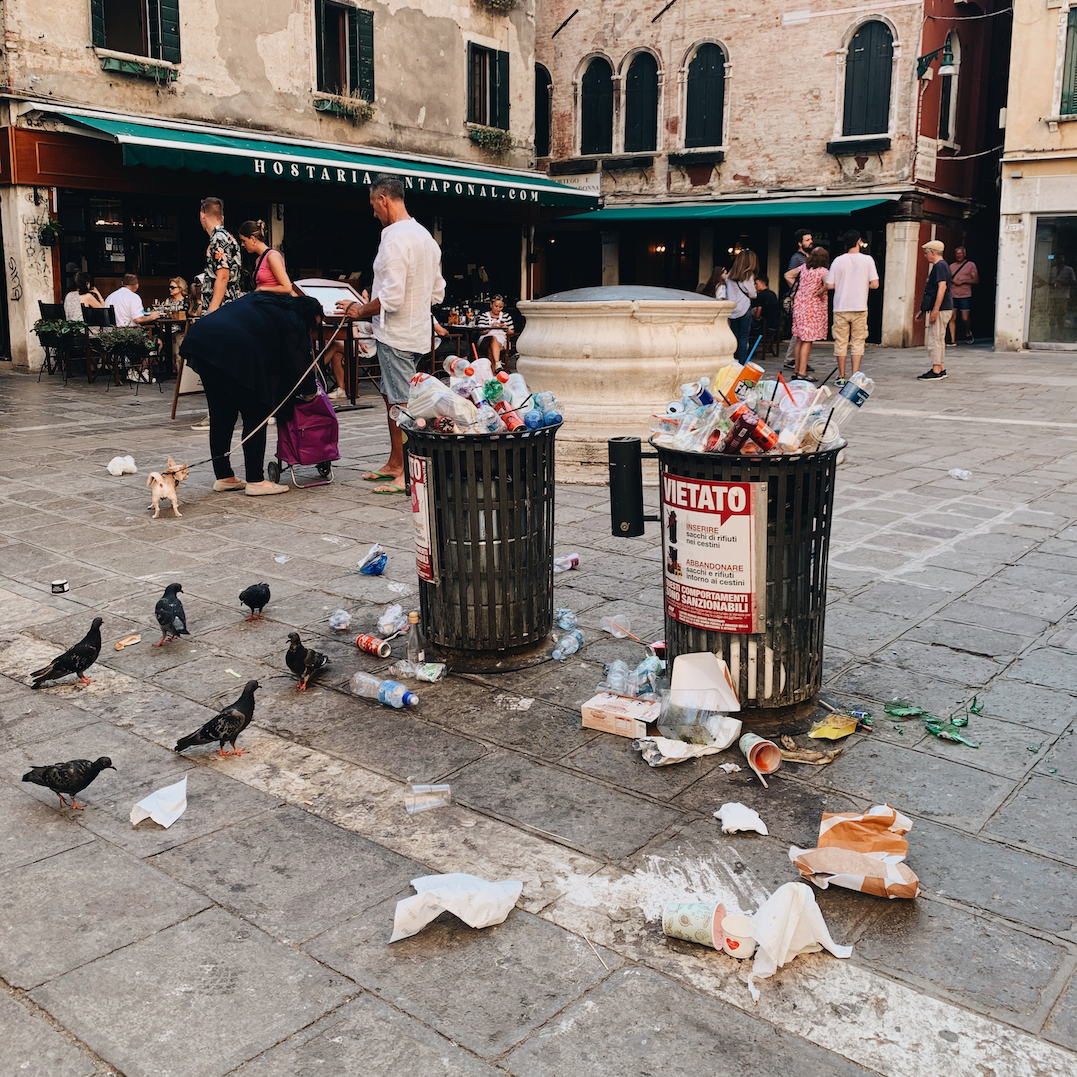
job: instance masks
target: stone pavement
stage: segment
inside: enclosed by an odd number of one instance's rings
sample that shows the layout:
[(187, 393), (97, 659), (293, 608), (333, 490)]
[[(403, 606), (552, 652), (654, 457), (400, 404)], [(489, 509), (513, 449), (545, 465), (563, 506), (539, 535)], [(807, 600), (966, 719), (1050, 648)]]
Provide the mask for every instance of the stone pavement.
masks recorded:
[[(421, 706), (405, 715), (347, 695), (349, 674), (385, 666), (349, 643), (391, 601), (416, 599), (408, 503), (374, 495), (358, 469), (382, 462), (386, 436), (378, 410), (344, 414), (336, 484), (267, 500), (212, 493), (204, 466), (181, 489), (183, 519), (148, 519), (145, 475), (167, 458), (202, 460), (207, 439), (189, 428), (202, 400), (187, 397), (174, 424), (158, 392), (0, 374), (0, 1072), (46, 1077), (288, 1077), (307, 1074), (594, 1075), (802, 1074), (970, 1077), (1077, 1073), (1077, 738), (1077, 387), (1067, 357), (997, 358), (986, 350), (954, 349), (946, 383), (918, 384), (923, 353), (871, 351), (865, 368), (879, 381), (840, 470), (827, 621), (826, 697), (875, 711), (877, 732), (854, 737), (838, 760), (823, 769), (785, 765), (769, 789), (716, 768), (722, 756), (652, 771), (623, 739), (579, 728), (579, 710), (611, 657), (639, 658), (638, 645), (601, 636), (601, 616), (628, 612), (643, 637), (662, 635), (658, 540), (610, 538), (606, 489), (562, 486), (557, 492), (558, 552), (580, 551), (581, 569), (556, 577), (556, 602), (578, 610), (587, 645), (567, 663), (419, 686)], [(665, 939), (656, 915), (667, 898), (716, 895), (750, 912), (794, 872), (787, 847), (813, 844), (821, 814), (885, 801), (914, 818), (909, 860), (926, 889), (917, 901), (890, 903), (842, 890), (816, 892), (828, 926), (854, 957), (802, 956), (767, 983), (753, 1007), (738, 964), (720, 953)], [(418, 875), (454, 871), (524, 881), (522, 900), (502, 926), (475, 932), (446, 915), (414, 938), (388, 946), (394, 904)], [(170, 750), (252, 677), (264, 684), (242, 757)], [(84, 793), (85, 812), (60, 809), (52, 793), (19, 780), (28, 765), (104, 753), (116, 763)], [(28, 690), (25, 675), (79, 638), (100, 613), (107, 643), (90, 685)], [(904, 696), (944, 714), (976, 693), (987, 709), (968, 726), (980, 749), (934, 741), (916, 720), (882, 721), (882, 700)], [(330, 675), (302, 696), (283, 668), (286, 634), (294, 628), (333, 657)], [(128, 822), (133, 802), (187, 774), (189, 810), (171, 829)], [(155, 650), (154, 601), (169, 581), (181, 580), (192, 636)], [(406, 779), (451, 781), (454, 806), (410, 818), (402, 806)], [(723, 837), (710, 813), (730, 799), (758, 808), (772, 835)], [(246, 624), (235, 596), (260, 578), (274, 591), (264, 622)], [(390, 550), (385, 577), (360, 577), (354, 565), (375, 540)], [(326, 619), (340, 605), (353, 613), (351, 636), (333, 637)], [(112, 479), (103, 464), (131, 452), (140, 474)], [(145, 642), (117, 653), (110, 643), (136, 630)], [(70, 595), (49, 594), (55, 577), (70, 580)]]

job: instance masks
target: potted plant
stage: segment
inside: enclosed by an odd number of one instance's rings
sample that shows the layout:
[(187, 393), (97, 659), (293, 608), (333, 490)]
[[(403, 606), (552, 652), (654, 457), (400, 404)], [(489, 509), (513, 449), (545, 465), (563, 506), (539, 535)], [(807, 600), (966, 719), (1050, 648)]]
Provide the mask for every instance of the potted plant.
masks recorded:
[(37, 336), (42, 347), (57, 347), (70, 342), (73, 337), (86, 335), (86, 326), (84, 322), (61, 319), (50, 320), (40, 319), (33, 325), (33, 331)]
[(62, 234), (62, 228), (58, 222), (50, 218), (40, 225), (38, 231), (38, 238), (39, 242), (42, 247), (51, 247), (55, 245)]
[(339, 116), (350, 121), (355, 124), (362, 124), (373, 118), (377, 110), (374, 104), (357, 97), (346, 97), (338, 95), (318, 95), (313, 100), (313, 104), (316, 111)]
[(469, 136), (475, 143), (492, 156), (501, 157), (508, 153), (515, 145), (515, 140), (509, 131), (499, 128), (477, 125), (472, 125), (469, 129)]

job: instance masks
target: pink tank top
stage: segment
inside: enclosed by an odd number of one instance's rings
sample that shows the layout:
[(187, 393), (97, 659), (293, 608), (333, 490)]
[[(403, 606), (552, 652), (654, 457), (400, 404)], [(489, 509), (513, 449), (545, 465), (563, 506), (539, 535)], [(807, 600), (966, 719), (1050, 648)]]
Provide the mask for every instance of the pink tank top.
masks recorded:
[(265, 286), (274, 287), (281, 283), (276, 277), (269, 263), (269, 254), (274, 249), (268, 248), (264, 255), (260, 260), (255, 278), (255, 284), (257, 289)]

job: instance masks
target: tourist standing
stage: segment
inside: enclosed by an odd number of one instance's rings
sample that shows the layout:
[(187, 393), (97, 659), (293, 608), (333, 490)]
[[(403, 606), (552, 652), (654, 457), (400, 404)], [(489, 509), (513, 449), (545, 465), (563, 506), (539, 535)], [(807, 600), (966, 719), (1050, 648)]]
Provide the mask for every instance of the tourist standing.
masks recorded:
[(734, 307), (728, 318), (728, 324), (737, 340), (736, 361), (742, 365), (747, 361), (749, 336), (751, 321), (751, 309), (756, 296), (755, 276), (758, 270), (758, 258), (752, 250), (744, 249), (737, 254), (727, 276), (725, 283), (725, 298), (734, 303)]
[(826, 340), (828, 330), (827, 273), (829, 265), (829, 255), (824, 247), (814, 247), (805, 262), (796, 272), (797, 288), (793, 307), (792, 332), (797, 339), (796, 358), (796, 376), (802, 380), (815, 381), (809, 371), (808, 364), (812, 342)]
[(861, 234), (855, 230), (849, 230), (843, 238), (842, 246), (845, 252), (834, 260), (826, 280), (827, 288), (834, 290), (833, 321), (834, 352), (838, 367), (837, 387), (844, 386), (846, 379), (846, 356), (851, 353), (852, 373), (858, 372), (863, 357), (868, 330), (867, 321), (868, 291), (879, 288), (879, 276), (874, 258), (861, 252)]
[(945, 366), (945, 351), (946, 329), (952, 317), (953, 301), (950, 291), (951, 272), (943, 257), (945, 246), (940, 240), (931, 240), (923, 245), (922, 250), (930, 267), (922, 299), (920, 310), (916, 315), (916, 320), (925, 319), (925, 345), (932, 368), (919, 376), (917, 380), (934, 381), (947, 378)]
[(278, 251), (267, 244), (266, 227), (263, 221), (245, 221), (239, 230), (239, 241), (243, 250), (255, 257), (255, 267), (253, 275), (256, 290), (273, 292), (277, 294), (290, 295), (294, 293), (294, 287), (287, 272), (283, 255)]
[(968, 259), (967, 249), (962, 245), (955, 249), (955, 261), (949, 264), (952, 279), (949, 291), (951, 295), (956, 313), (950, 324), (950, 336), (953, 343), (957, 344), (959, 328), (963, 339), (966, 344), (976, 343), (971, 328), (971, 307), (972, 287), (979, 283), (978, 270), (976, 264)]
[[(805, 263), (814, 245), (812, 232), (807, 229), (801, 228), (795, 230), (793, 234), (796, 248), (788, 263), (786, 272), (783, 278), (791, 289), (796, 289), (796, 280), (797, 272)], [(785, 366), (792, 369), (795, 365), (795, 356), (797, 340), (792, 332), (785, 359)], [(790, 304), (790, 313), (792, 308)]]

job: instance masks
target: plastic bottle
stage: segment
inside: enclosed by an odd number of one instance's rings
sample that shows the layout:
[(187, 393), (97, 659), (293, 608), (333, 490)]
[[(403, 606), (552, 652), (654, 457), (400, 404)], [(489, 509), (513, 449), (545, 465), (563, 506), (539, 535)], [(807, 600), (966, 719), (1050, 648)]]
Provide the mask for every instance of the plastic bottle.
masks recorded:
[(544, 413), (534, 407), (523, 414), (523, 420), (526, 428), (532, 430), (541, 429), (545, 424), (545, 417)]
[(489, 379), (484, 384), (483, 392), (485, 400), (498, 414), (510, 432), (524, 427), (524, 422), (505, 396), (504, 386), (496, 379)]
[(572, 654), (577, 652), (583, 643), (583, 638), (582, 633), (577, 628), (560, 639), (552, 653), (553, 660), (562, 661)]
[(419, 701), (417, 695), (407, 689), (405, 685), (393, 680), (380, 680), (377, 676), (358, 671), (351, 679), (350, 685), (353, 693), (359, 696), (378, 701), (384, 705), (399, 709), (408, 706), (416, 706)]
[(470, 361), (466, 358), (455, 356), (447, 356), (443, 363), (443, 370), (452, 377), (463, 377), (469, 372), (467, 368), (471, 366)]
[(870, 396), (874, 388), (874, 381), (859, 371), (850, 377), (832, 406), (832, 422), (844, 427), (850, 416), (857, 414), (862, 405)]
[(553, 563), (553, 572), (556, 574), (578, 568), (580, 562), (579, 555), (576, 553), (559, 557), (555, 557)]
[(515, 372), (507, 376), (504, 382), (505, 392), (514, 408), (520, 408), (530, 395), (526, 382), (521, 374)]
[(408, 614), (409, 627), (408, 631), (406, 656), (408, 661), (420, 665), (425, 662), (425, 643), (418, 623), (419, 619), (418, 612), (413, 611)]
[(554, 612), (554, 616), (558, 627), (566, 632), (576, 628), (578, 624), (578, 618), (574, 611), (568, 608), (557, 608)]
[(471, 361), (470, 365), (475, 376), (483, 383), (494, 378), (492, 367), (490, 360), (486, 358), (480, 357)]
[(476, 425), (480, 431), (489, 434), (505, 431), (505, 424), (497, 413), (489, 403), (484, 401), (479, 405)]
[(618, 694), (627, 694), (629, 675), (630, 671), (627, 663), (620, 659), (616, 659), (606, 665), (606, 679), (605, 684), (608, 691)]

